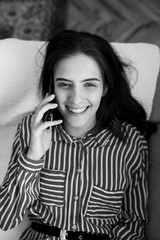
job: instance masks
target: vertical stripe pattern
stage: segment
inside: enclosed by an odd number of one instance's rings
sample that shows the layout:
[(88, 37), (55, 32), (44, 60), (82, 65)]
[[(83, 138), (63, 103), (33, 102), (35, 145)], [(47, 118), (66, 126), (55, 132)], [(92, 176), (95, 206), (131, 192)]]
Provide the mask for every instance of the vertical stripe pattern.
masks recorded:
[[(0, 188), (0, 227), (5, 230), (12, 228), (21, 222), (27, 209), (31, 220), (59, 227), (59, 228), (74, 231), (83, 231), (87, 232), (108, 234), (111, 239), (116, 239), (131, 240), (144, 238), (144, 224), (147, 220), (147, 212), (146, 208), (148, 195), (147, 182), (147, 170), (148, 150), (146, 142), (143, 137), (136, 128), (126, 123), (121, 123), (116, 119), (118, 125), (120, 123), (127, 140), (123, 141), (114, 136), (110, 130), (106, 129), (97, 134), (89, 133), (85, 138), (81, 139), (72, 138), (59, 126), (53, 127), (52, 143), (50, 148), (42, 159), (35, 161), (27, 158), (25, 154), (25, 148), (29, 146), (30, 132), (30, 126), (32, 114), (24, 118), (18, 127), (13, 146), (13, 150), (7, 173), (3, 183)], [(20, 239), (27, 240), (56, 239), (29, 229), (23, 235)]]

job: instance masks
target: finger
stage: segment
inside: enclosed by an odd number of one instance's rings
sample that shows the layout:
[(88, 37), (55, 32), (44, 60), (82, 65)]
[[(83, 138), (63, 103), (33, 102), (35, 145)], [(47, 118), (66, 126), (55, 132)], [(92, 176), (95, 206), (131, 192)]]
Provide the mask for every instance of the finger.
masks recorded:
[(37, 124), (41, 122), (44, 115), (48, 110), (57, 108), (58, 106), (58, 104), (56, 103), (49, 103), (47, 104), (42, 106), (39, 110), (35, 115), (34, 121), (35, 119), (35, 124)]
[(42, 122), (39, 126), (39, 131), (41, 131), (41, 132), (45, 130), (51, 130), (51, 126), (52, 128), (53, 126), (61, 124), (63, 121), (64, 120), (57, 120), (53, 121), (47, 121), (43, 123)]
[(47, 95), (46, 96), (39, 105), (36, 110), (37, 111), (39, 111), (39, 109), (42, 109), (40, 108), (52, 101), (55, 97), (55, 95), (54, 94), (50, 95), (45, 94)]

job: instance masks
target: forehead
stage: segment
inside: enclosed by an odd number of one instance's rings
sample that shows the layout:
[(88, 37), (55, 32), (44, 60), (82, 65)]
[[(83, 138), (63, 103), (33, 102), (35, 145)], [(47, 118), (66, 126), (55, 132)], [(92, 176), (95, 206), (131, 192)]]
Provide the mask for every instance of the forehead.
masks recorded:
[(80, 76), (84, 78), (89, 77), (97, 77), (101, 78), (101, 72), (99, 67), (96, 61), (91, 57), (84, 54), (79, 53), (79, 54), (72, 55), (59, 61), (55, 66), (54, 69), (54, 76), (61, 75), (64, 77), (70, 76), (71, 77), (77, 75), (77, 77)]

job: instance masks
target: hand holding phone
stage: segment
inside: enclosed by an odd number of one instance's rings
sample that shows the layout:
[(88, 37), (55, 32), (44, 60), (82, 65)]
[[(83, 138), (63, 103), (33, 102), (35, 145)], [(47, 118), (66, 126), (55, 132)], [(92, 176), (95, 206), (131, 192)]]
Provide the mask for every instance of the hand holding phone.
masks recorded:
[(54, 117), (53, 110), (52, 109), (48, 110), (48, 111), (44, 113), (42, 120), (44, 122), (49, 121), (53, 121), (54, 119)]
[(49, 148), (51, 143), (52, 135), (51, 127), (62, 123), (62, 118), (58, 118), (58, 120), (55, 119), (55, 113), (56, 109), (58, 112), (57, 104), (51, 104), (51, 102), (55, 96), (53, 94), (49, 96), (46, 96), (42, 101), (38, 107), (33, 115), (31, 127), (31, 134), (29, 148), (27, 154), (27, 155), (30, 159), (37, 160), (41, 158)]
[[(48, 110), (45, 114), (44, 112), (44, 115), (42, 119), (43, 122), (47, 121), (51, 121), (58, 120), (62, 119), (62, 115), (60, 113), (58, 109), (58, 106), (57, 108)], [(49, 94), (50, 95), (54, 94), (54, 81), (51, 79), (50, 81)], [(56, 98), (55, 98), (49, 102), (55, 104), (56, 102)]]
[[(51, 109), (49, 110), (44, 113), (42, 120), (43, 122), (48, 121), (61, 120), (62, 118), (62, 117), (58, 109), (58, 107), (57, 107), (53, 109)], [(55, 98), (49, 103), (51, 103), (55, 104), (56, 102)]]

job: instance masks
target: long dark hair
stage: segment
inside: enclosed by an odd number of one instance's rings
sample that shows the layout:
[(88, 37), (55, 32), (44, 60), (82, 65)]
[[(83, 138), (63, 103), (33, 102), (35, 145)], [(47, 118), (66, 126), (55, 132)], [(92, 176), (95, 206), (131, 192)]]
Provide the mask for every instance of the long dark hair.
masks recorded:
[(121, 121), (130, 123), (138, 128), (140, 132), (148, 138), (156, 129), (156, 125), (147, 120), (146, 113), (144, 109), (135, 98), (131, 95), (131, 91), (126, 73), (124, 69), (129, 66), (122, 61), (116, 53), (111, 45), (104, 39), (99, 36), (90, 33), (84, 32), (79, 32), (72, 30), (64, 30), (55, 36), (47, 42), (47, 46), (44, 64), (41, 75), (40, 88), (43, 98), (49, 92), (50, 81), (53, 81), (54, 71), (54, 67), (57, 62), (63, 59), (75, 54), (80, 53), (84, 54), (94, 59), (97, 63), (101, 71), (104, 83), (107, 87), (107, 91), (106, 95), (102, 98), (100, 106), (97, 112), (97, 123), (96, 128), (101, 129), (105, 128), (108, 126), (112, 119), (116, 118)]

